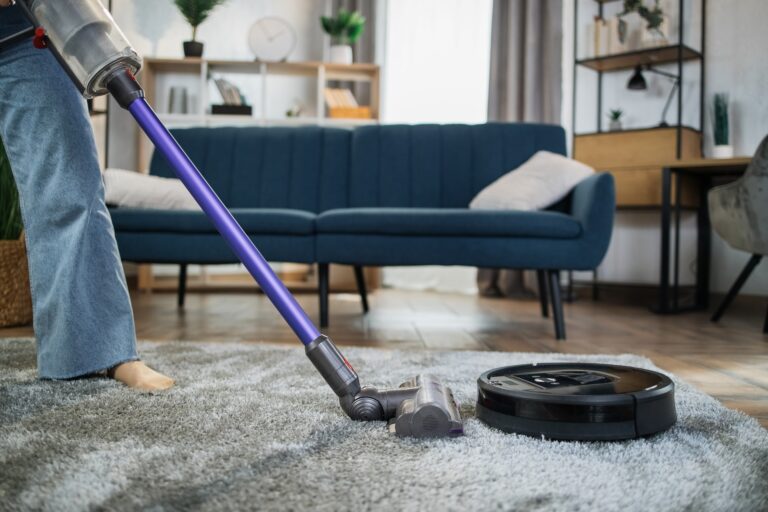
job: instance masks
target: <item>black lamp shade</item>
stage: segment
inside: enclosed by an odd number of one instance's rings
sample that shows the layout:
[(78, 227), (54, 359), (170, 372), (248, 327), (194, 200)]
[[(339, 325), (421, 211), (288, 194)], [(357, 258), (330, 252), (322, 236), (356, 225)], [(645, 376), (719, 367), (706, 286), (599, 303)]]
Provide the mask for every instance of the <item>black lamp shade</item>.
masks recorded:
[(645, 79), (642, 73), (642, 66), (636, 66), (633, 74), (629, 80), (627, 84), (627, 88), (631, 90), (647, 90), (647, 84)]

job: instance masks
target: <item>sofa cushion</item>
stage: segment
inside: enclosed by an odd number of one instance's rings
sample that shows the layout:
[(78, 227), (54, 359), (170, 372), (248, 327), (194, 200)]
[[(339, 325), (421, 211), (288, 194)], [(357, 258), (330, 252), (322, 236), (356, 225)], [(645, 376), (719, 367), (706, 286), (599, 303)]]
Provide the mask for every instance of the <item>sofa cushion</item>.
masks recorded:
[(572, 217), (558, 212), (540, 211), (501, 211), (437, 208), (351, 208), (322, 212), (317, 219), (317, 232), (324, 233), (440, 236), (472, 236), (546, 238), (577, 238), (582, 232), (580, 223)]
[(510, 170), (519, 166), (540, 149), (560, 154), (566, 153), (564, 130), (559, 126), (527, 123), (490, 123), (479, 125), (382, 125), (357, 127), (352, 134), (349, 186), (349, 207), (376, 207), (466, 208), (474, 196), (482, 189)]
[(438, 236), (405, 236), (374, 234), (358, 234), (320, 233), (316, 238), (316, 254), (319, 262), (371, 266), (452, 265), (475, 266), (493, 268), (594, 270), (594, 255), (601, 259), (604, 249), (585, 242), (583, 237), (568, 239), (536, 239), (516, 237)]
[(200, 211), (200, 208), (190, 193), (179, 179), (159, 177), (133, 171), (119, 169), (107, 168), (102, 174), (105, 192), (105, 201), (107, 205), (119, 207), (156, 209)]
[[(116, 237), (122, 260), (138, 263), (178, 263), (201, 264), (228, 264), (240, 262), (224, 239), (217, 233), (132, 232), (118, 231)], [(280, 234), (268, 233), (250, 233), (250, 238), (267, 261), (281, 262), (312, 263), (316, 262), (315, 242), (317, 238), (313, 235)]]
[[(171, 130), (173, 135), (225, 203), (231, 208), (284, 208), (314, 212), (347, 206), (351, 130), (311, 126), (299, 127), (251, 127), (183, 128)], [(163, 156), (156, 150), (151, 161), (150, 174), (163, 177), (175, 177), (174, 173)]]
[[(115, 230), (123, 232), (154, 232), (204, 234), (217, 232), (211, 221), (201, 212), (122, 208), (110, 209)], [(247, 233), (266, 233), (300, 235), (314, 234), (315, 213), (298, 210), (276, 209), (231, 209), (233, 215)]]
[(539, 151), (523, 164), (500, 177), (482, 190), (472, 201), (469, 206), (474, 209), (519, 210), (541, 210), (549, 207), (561, 200), (581, 181), (594, 174), (594, 169), (585, 164), (558, 154), (545, 151)]

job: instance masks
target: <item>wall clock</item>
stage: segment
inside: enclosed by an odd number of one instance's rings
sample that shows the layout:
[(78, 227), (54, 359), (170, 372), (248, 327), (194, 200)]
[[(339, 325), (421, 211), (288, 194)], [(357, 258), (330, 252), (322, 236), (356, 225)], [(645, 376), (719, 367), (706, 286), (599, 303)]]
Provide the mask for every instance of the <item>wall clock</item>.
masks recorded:
[(250, 47), (256, 59), (260, 61), (274, 62), (279, 61), (285, 61), (295, 48), (297, 40), (296, 32), (288, 22), (280, 18), (274, 17), (265, 17), (256, 21), (249, 30), (248, 39)]

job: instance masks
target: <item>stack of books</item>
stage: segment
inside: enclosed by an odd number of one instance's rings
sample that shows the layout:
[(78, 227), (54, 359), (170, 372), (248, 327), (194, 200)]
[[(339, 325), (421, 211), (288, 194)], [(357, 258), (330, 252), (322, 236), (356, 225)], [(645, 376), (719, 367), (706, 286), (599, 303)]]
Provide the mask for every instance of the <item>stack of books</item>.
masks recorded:
[(326, 88), (324, 91), (325, 100), (328, 108), (330, 118), (339, 118), (368, 119), (372, 118), (371, 109), (367, 106), (359, 106), (357, 101), (352, 93), (349, 89), (344, 89)]
[(211, 106), (211, 114), (237, 115), (252, 115), (252, 107), (246, 103), (245, 98), (237, 87), (226, 80), (220, 78), (214, 80), (224, 102), (224, 104), (215, 104)]

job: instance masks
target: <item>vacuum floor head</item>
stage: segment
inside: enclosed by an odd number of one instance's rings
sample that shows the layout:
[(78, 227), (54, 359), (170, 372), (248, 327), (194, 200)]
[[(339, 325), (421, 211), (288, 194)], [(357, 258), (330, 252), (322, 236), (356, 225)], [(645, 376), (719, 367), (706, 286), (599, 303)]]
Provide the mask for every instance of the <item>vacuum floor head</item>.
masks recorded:
[(321, 375), (338, 396), (343, 410), (352, 419), (360, 421), (389, 421), (389, 431), (400, 436), (415, 437), (434, 437), (457, 436), (463, 434), (463, 426), (458, 407), (451, 390), (431, 374), (421, 374), (405, 382), (395, 389), (383, 390), (368, 386), (360, 387), (358, 375), (331, 340), (322, 334), (305, 347), (306, 354)]
[(625, 366), (582, 363), (551, 363), (503, 367), (483, 373), (478, 380), (477, 416), (485, 423), (502, 431), (552, 439), (597, 441), (602, 440), (620, 440), (650, 435), (667, 429), (675, 423), (674, 384), (668, 377), (657, 372)]
[(389, 431), (398, 435), (414, 437), (433, 437), (456, 436), (463, 434), (463, 428), (458, 407), (451, 390), (432, 375), (422, 374), (401, 384), (398, 390), (393, 391), (401, 396), (408, 394), (397, 406), (395, 416), (389, 422)]
[(347, 408), (342, 398), (342, 406), (353, 419), (366, 421), (375, 420), (387, 420), (389, 432), (402, 437), (432, 438), (441, 437), (455, 437), (463, 434), (463, 426), (458, 406), (450, 389), (434, 376), (429, 374), (421, 374), (401, 384), (397, 389), (379, 390), (373, 387), (363, 387)]

